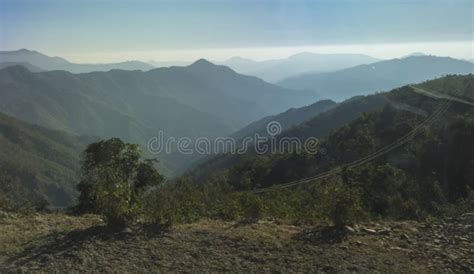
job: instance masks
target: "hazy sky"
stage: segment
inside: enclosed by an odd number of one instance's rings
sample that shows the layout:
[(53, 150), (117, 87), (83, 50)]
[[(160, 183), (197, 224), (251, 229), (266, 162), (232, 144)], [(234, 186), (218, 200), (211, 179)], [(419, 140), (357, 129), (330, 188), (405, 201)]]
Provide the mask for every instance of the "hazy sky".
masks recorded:
[(448, 55), (460, 58), (473, 58), (473, 0), (319, 0), (308, 1), (290, 0), (247, 0), (243, 1), (231, 0), (197, 1), (173, 0), (165, 1), (135, 0), (0, 0), (0, 49), (7, 50), (23, 48), (33, 49), (51, 55), (59, 55), (77, 62), (105, 62), (129, 59), (148, 60), (192, 60), (203, 57), (213, 60), (220, 60), (236, 55), (256, 59), (280, 58), (302, 51), (329, 52), (349, 52), (366, 53), (382, 58), (390, 58), (416, 51), (440, 55)]

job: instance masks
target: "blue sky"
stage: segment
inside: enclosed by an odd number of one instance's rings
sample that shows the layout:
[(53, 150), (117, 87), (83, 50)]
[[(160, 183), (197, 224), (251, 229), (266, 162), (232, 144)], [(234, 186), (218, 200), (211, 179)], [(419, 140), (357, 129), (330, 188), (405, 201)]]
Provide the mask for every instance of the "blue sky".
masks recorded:
[[(457, 0), (412, 0), (384, 1), (380, 0), (304, 1), (295, 0), (243, 1), (229, 0), (199, 1), (172, 0), (166, 1), (134, 0), (0, 0), (0, 49), (30, 48), (54, 55), (64, 55), (87, 61), (101, 55), (103, 60), (118, 58), (122, 52), (129, 57), (146, 58), (146, 52), (150, 53), (150, 59), (157, 58), (162, 59), (179, 58), (179, 53), (200, 52), (211, 53), (213, 48), (217, 51), (239, 49), (320, 47), (351, 45), (464, 42), (473, 40), (473, 1)], [(156, 56), (157, 52), (179, 52), (175, 54)], [(470, 55), (467, 48), (464, 55)]]

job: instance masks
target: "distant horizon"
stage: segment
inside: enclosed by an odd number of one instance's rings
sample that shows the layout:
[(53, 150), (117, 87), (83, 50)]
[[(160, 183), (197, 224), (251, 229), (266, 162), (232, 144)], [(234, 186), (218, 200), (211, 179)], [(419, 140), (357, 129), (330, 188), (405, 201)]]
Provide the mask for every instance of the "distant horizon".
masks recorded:
[[(23, 49), (38, 52), (51, 57), (60, 57), (77, 64), (97, 64), (116, 63), (130, 61), (139, 61), (149, 63), (192, 63), (200, 59), (205, 59), (211, 62), (221, 63), (235, 57), (256, 61), (265, 61), (283, 59), (302, 53), (321, 54), (358, 54), (370, 56), (381, 60), (385, 60), (399, 58), (415, 53), (420, 53), (442, 57), (449, 57), (457, 59), (473, 61), (474, 56), (472, 51), (474, 47), (474, 41), (459, 41), (455, 42), (400, 43), (386, 44), (335, 45), (292, 47), (248, 48), (222, 48), (218, 49), (212, 48), (207, 49), (150, 51), (118, 52), (88, 53), (51, 52), (47, 50), (43, 51), (35, 48), (25, 47), (10, 49), (0, 49), (0, 51), (17, 51)], [(186, 56), (182, 59), (178, 59), (178, 56)], [(160, 56), (168, 56), (164, 58), (160, 58)]]

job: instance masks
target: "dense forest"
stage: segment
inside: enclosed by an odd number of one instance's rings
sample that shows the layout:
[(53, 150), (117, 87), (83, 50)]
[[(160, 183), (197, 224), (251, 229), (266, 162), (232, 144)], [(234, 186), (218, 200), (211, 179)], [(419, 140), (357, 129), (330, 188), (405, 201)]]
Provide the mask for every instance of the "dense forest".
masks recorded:
[[(308, 206), (321, 207), (320, 200), (310, 195), (323, 195), (325, 189), (340, 184), (341, 188), (346, 188), (342, 192), (353, 193), (362, 210), (372, 217), (419, 218), (440, 214), (454, 204), (472, 205), (472, 195), (474, 168), (474, 113), (471, 106), (458, 102), (430, 98), (415, 92), (414, 88), (429, 90), (438, 94), (457, 94), (467, 98), (472, 97), (474, 79), (472, 75), (466, 76), (449, 76), (414, 86), (406, 86), (387, 93), (372, 96), (372, 98), (383, 97), (386, 103), (377, 109), (364, 113), (357, 119), (341, 127), (333, 129), (322, 139), (320, 146), (327, 153), (313, 155), (305, 153), (284, 153), (260, 155), (251, 152), (246, 155), (228, 156), (222, 155), (202, 165), (194, 174), (199, 174), (199, 181), (203, 180), (203, 173), (207, 175), (210, 181), (224, 182), (230, 188), (253, 196), (271, 208), (266, 202), (265, 197), (269, 199), (271, 205), (288, 205), (282, 217), (298, 218), (298, 212), (307, 212), (304, 207)], [(330, 170), (336, 170), (332, 177), (314, 182), (310, 180), (303, 185), (289, 189), (270, 188), (270, 194), (248, 194), (249, 192), (324, 173)], [(311, 120), (276, 137), (290, 135), (304, 139), (314, 135), (318, 126), (325, 128), (324, 124), (314, 122), (321, 121), (321, 116), (328, 115), (323, 113)], [(370, 157), (370, 161), (357, 161)], [(275, 197), (280, 197), (280, 201), (274, 201)], [(351, 163), (356, 163), (353, 168)]]

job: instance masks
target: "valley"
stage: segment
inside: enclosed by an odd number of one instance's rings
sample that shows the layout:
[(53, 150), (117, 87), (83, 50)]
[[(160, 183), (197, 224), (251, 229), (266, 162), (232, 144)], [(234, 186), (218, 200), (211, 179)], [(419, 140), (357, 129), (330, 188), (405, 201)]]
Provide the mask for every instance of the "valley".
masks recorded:
[[(371, 4), (378, 7), (370, 16), (356, 17), (358, 8), (337, 21), (335, 10), (353, 3), (292, 3), (291, 8), (277, 1), (269, 8), (266, 0), (251, 4), (242, 1), (183, 3), (181, 10), (168, 1), (147, 2), (145, 11), (140, 0), (130, 7), (127, 0), (118, 3), (72, 2), (56, 6), (55, 11), (67, 11), (72, 4), (83, 8), (68, 17), (83, 16), (80, 35), (56, 37), (50, 30), (61, 32), (63, 16), (48, 16), (49, 26), (24, 32), (27, 26), (43, 15), (51, 6), (15, 5), (0, 0), (0, 16), (18, 17), (18, 32), (24, 35), (0, 44), (0, 273), (73, 272), (254, 272), (473, 273), (474, 269), (474, 68), (472, 61), (472, 41), (408, 42), (387, 43), (382, 37), (399, 33), (389, 29), (411, 21), (422, 25), (417, 16), (382, 27), (390, 14), (416, 5), (411, 3)], [(362, 26), (380, 25), (382, 32), (375, 36), (380, 42), (359, 42)], [(448, 25), (436, 28), (428, 24), (424, 30), (449, 28), (452, 38), (468, 28), (450, 28), (459, 21), (450, 19)], [(344, 20), (371, 20), (390, 5), (383, 19), (369, 24), (343, 24)], [(423, 12), (431, 14), (435, 25), (457, 2), (436, 15), (429, 4)], [(13, 37), (9, 20), (1, 20), (0, 38)], [(12, 46), (29, 38), (41, 51)], [(29, 14), (27, 21), (9, 12), (17, 9)], [(330, 44), (331, 38), (352, 37), (342, 44)], [(307, 45), (303, 37), (323, 39), (316, 45)], [(297, 11), (302, 14), (288, 21), (283, 19)], [(246, 47), (245, 40), (255, 34), (252, 46)], [(466, 8), (455, 13), (460, 22), (462, 18)], [(212, 38), (221, 27), (222, 40)], [(312, 26), (311, 35), (303, 35), (307, 26)], [(242, 24), (247, 26), (238, 32), (231, 29)], [(158, 17), (150, 11), (167, 11)], [(138, 43), (133, 39), (148, 32)], [(96, 36), (91, 41), (75, 39)], [(313, 8), (320, 5), (323, 14)], [(96, 16), (104, 21), (93, 23)], [(173, 27), (162, 27), (173, 21)]]

